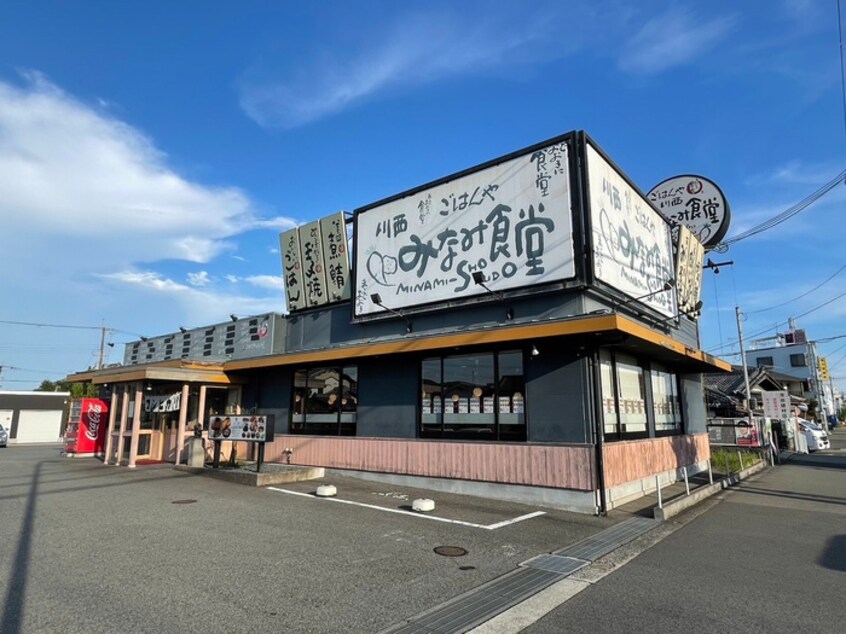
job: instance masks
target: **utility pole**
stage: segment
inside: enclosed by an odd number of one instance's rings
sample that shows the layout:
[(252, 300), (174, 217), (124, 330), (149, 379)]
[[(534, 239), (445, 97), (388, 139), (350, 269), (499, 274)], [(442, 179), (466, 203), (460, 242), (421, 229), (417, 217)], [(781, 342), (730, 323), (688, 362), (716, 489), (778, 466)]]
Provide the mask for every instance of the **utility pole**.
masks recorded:
[(744, 344), (742, 328), (741, 312), (739, 306), (736, 306), (736, 316), (740, 350), (747, 400), (748, 420), (751, 427), (753, 425), (753, 421), (751, 401), (751, 390), (749, 380), (749, 376)]
[(98, 370), (102, 369), (104, 364), (105, 350), (105, 340), (107, 329), (104, 325), (101, 328), (101, 333), (99, 351), (97, 368)]

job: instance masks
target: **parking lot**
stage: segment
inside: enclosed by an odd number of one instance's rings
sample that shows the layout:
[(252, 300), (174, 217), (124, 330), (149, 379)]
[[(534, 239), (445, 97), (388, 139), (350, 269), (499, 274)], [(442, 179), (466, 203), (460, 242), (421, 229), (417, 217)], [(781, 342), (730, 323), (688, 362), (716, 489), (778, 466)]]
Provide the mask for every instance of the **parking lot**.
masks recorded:
[[(378, 632), (515, 569), (521, 561), (574, 543), (628, 517), (624, 512), (601, 518), (543, 508), (399, 487), (337, 476), (268, 488), (253, 488), (180, 472), (167, 465), (129, 469), (105, 466), (95, 459), (66, 459), (55, 446), (0, 449), (0, 590), (5, 598), (0, 630), (5, 633), (47, 631), (81, 632), (152, 631), (206, 632), (281, 629), (300, 632)], [(409, 512), (410, 503), (421, 496), (436, 500), (435, 512), (425, 515)], [(316, 498), (313, 493), (322, 481), (338, 486), (337, 499)], [(448, 545), (468, 551), (460, 557), (440, 556), (433, 549)]]

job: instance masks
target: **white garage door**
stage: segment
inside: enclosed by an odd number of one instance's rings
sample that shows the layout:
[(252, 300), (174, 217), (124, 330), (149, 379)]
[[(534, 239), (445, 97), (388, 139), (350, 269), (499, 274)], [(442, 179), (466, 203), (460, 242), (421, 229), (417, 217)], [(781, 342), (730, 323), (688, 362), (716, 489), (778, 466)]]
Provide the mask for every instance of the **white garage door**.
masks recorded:
[(62, 416), (62, 411), (36, 410), (20, 410), (16, 439), (17, 443), (30, 443), (59, 442)]

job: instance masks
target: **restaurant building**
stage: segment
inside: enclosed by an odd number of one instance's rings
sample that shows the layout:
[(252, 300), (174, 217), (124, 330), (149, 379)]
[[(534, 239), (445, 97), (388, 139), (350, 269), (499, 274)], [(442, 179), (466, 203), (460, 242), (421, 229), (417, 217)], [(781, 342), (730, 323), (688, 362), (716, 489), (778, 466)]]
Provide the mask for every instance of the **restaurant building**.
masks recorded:
[(709, 452), (702, 373), (731, 369), (728, 364), (701, 351), (697, 324), (703, 248), (683, 227), (674, 239), (671, 225), (584, 132), (572, 132), (353, 211), (351, 218), (339, 213), (281, 234), (288, 314), (259, 316), (128, 344), (123, 366), (73, 375), (70, 379), (108, 385), (115, 397), (110, 416), (107, 461), (123, 459), (132, 467), (141, 455), (179, 462), (185, 439), (219, 413), (273, 415), (275, 435), (266, 446), (265, 460), (323, 467), (398, 484), (545, 504), (588, 513), (602, 513), (690, 473), (707, 468)]

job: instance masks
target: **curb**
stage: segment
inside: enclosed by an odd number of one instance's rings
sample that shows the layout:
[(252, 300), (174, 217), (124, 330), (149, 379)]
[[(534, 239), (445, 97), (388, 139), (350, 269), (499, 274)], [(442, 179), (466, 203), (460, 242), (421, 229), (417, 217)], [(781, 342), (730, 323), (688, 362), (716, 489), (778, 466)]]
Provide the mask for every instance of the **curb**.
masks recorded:
[(762, 461), (737, 473), (731, 474), (718, 481), (693, 491), (690, 495), (686, 495), (664, 504), (662, 508), (654, 507), (653, 516), (656, 520), (663, 521), (675, 516), (705, 499), (744, 480), (767, 467), (766, 462)]
[(173, 469), (197, 475), (202, 475), (243, 485), (259, 487), (323, 478), (326, 471), (322, 468), (296, 467), (290, 467), (283, 470), (276, 470), (257, 473), (253, 471), (225, 469), (214, 469), (202, 467), (192, 467), (185, 465), (175, 465)]

